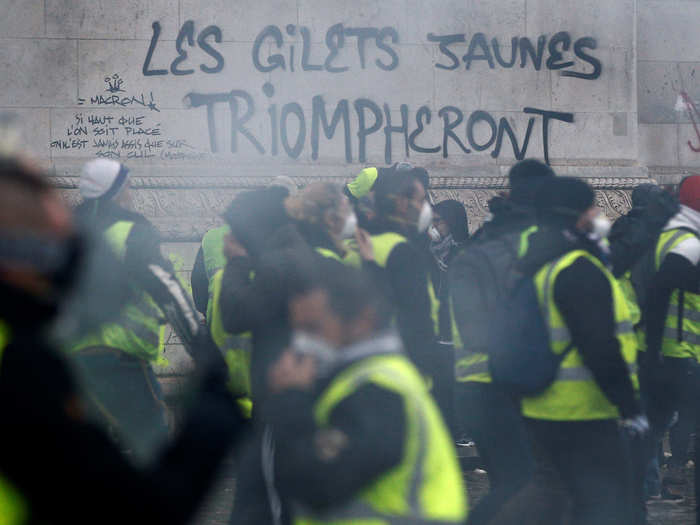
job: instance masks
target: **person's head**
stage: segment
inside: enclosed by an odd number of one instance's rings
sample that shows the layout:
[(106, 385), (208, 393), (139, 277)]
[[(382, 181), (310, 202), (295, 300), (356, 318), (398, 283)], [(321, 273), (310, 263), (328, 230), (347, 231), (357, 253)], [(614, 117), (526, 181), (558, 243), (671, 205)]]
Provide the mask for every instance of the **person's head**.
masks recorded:
[(285, 207), (289, 216), (298, 221), (327, 232), (334, 241), (338, 242), (344, 238), (350, 238), (355, 232), (357, 225), (357, 219), (343, 190), (341, 185), (330, 183), (320, 182), (311, 184), (295, 195), (288, 197), (285, 201)]
[(557, 176), (550, 166), (535, 159), (525, 159), (512, 166), (508, 174), (509, 184), (511, 189), (508, 197), (511, 202), (519, 205), (532, 207), (535, 203), (536, 196), (541, 185), (547, 183)]
[(268, 185), (268, 188), (277, 187), (286, 189), (289, 195), (292, 196), (298, 193), (298, 188), (296, 184), (292, 178), (288, 176), (284, 175), (279, 175), (273, 179)]
[(679, 187), (679, 198), (680, 204), (700, 212), (700, 175), (692, 175), (683, 179)]
[(469, 227), (468, 218), (465, 207), (461, 202), (451, 199), (447, 199), (436, 204), (433, 208), (433, 226), (441, 238), (445, 238), (450, 234), (456, 243), (463, 243), (469, 238)]
[(16, 160), (0, 159), (0, 288), (3, 298), (2, 318), (12, 316), (13, 301), (20, 297), (35, 304), (37, 321), (52, 313), (65, 287), (71, 284), (76, 261), (79, 254), (79, 248), (74, 238), (75, 228), (69, 208), (37, 170)]
[(336, 265), (322, 263), (306, 286), (290, 297), (289, 308), (290, 323), (295, 334), (302, 334), (307, 341), (320, 341), (325, 346), (335, 349), (341, 348), (366, 339), (389, 326), (389, 316), (386, 304), (374, 284), (364, 273), (348, 268), (340, 268)]
[(632, 208), (645, 208), (649, 203), (652, 200), (665, 191), (658, 185), (650, 183), (644, 183), (635, 187), (631, 195)]
[(230, 229), (233, 236), (247, 251), (253, 258), (258, 256), (269, 238), (280, 228), (290, 222), (284, 207), (284, 200), (288, 195), (288, 190), (278, 187), (260, 189), (242, 192), (236, 196), (222, 216)]
[(426, 188), (420, 180), (410, 172), (396, 172), (385, 176), (378, 180), (374, 187), (375, 199), (375, 210), (381, 219), (397, 222), (407, 228), (416, 229), (420, 232), (424, 232), (430, 225), (432, 218), (432, 211), (427, 199)]
[(81, 195), (86, 202), (92, 202), (97, 210), (102, 202), (113, 202), (126, 209), (133, 210), (133, 203), (130, 190), (130, 177), (128, 167), (114, 160), (101, 158), (89, 161), (83, 167), (79, 186)]
[(538, 222), (545, 226), (563, 229), (584, 234), (595, 233), (601, 236), (605, 236), (609, 227), (609, 222), (600, 209), (595, 204), (595, 194), (593, 190), (587, 183), (580, 179), (572, 177), (558, 177), (541, 188), (536, 197), (535, 204)]

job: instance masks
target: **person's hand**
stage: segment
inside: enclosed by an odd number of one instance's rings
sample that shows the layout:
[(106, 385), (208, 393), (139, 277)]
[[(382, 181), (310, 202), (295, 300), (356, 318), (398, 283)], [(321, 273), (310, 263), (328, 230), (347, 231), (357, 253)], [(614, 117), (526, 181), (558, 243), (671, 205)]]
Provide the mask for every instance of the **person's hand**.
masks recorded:
[(355, 239), (357, 243), (358, 251), (361, 257), (364, 261), (371, 262), (375, 260), (373, 245), (372, 245), (369, 233), (361, 228), (357, 228), (355, 235)]
[(310, 356), (301, 355), (287, 349), (282, 356), (271, 368), (268, 374), (268, 383), (270, 390), (274, 393), (294, 388), (297, 389), (306, 390), (310, 388), (316, 376), (316, 366), (314, 358)]
[(620, 426), (629, 438), (643, 438), (648, 434), (650, 427), (647, 417), (641, 413), (637, 415), (620, 421)]
[(235, 238), (231, 233), (225, 236), (224, 248), (223, 248), (225, 257), (229, 260), (238, 257), (247, 257), (248, 255), (246, 250)]

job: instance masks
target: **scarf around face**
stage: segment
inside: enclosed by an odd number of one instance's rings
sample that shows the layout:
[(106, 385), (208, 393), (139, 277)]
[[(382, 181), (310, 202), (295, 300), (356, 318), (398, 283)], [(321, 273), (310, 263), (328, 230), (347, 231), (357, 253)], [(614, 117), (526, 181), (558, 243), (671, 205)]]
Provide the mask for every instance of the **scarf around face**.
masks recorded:
[(457, 244), (450, 233), (447, 236), (437, 241), (431, 241), (429, 248), (438, 265), (439, 269), (442, 271), (446, 271), (448, 266), (448, 257), (453, 247), (458, 245)]

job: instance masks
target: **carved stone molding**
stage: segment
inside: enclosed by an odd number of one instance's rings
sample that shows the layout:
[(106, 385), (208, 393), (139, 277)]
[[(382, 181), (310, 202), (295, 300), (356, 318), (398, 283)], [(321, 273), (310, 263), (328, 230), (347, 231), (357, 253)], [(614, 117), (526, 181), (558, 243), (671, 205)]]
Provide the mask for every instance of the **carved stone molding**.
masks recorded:
[[(157, 226), (167, 242), (198, 242), (206, 231), (220, 223), (220, 215), (238, 192), (267, 185), (273, 177), (258, 176), (254, 177), (168, 176), (148, 177), (134, 176), (132, 180), (133, 195), (136, 208)], [(438, 176), (431, 178), (431, 193), (435, 202), (450, 198), (459, 200), (465, 204), (469, 216), (471, 230), (476, 229), (488, 215), (488, 201), (500, 192), (507, 190), (507, 177), (476, 177)], [(640, 183), (650, 181), (641, 177), (591, 177), (586, 179), (596, 190), (597, 203), (613, 220), (630, 208), (630, 191)], [(53, 176), (52, 180), (72, 206), (80, 201), (77, 176)], [(302, 176), (293, 178), (300, 187), (315, 181), (346, 182), (349, 178), (337, 176)]]

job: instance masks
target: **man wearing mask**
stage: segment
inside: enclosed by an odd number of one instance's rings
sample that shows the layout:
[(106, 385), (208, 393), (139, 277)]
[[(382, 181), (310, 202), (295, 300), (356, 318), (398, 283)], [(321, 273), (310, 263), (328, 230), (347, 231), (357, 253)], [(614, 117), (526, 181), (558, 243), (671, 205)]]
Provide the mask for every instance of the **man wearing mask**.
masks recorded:
[[(591, 525), (632, 523), (637, 517), (631, 508), (631, 463), (623, 436), (639, 438), (645, 435), (649, 427), (637, 397), (636, 356), (637, 344), (624, 295), (605, 263), (602, 234), (609, 229), (609, 223), (594, 203), (594, 192), (584, 181), (572, 178), (556, 178), (541, 189), (535, 200), (539, 230), (530, 237), (528, 251), (518, 264), (518, 268), (526, 278), (532, 279), (543, 318), (550, 334), (551, 352), (563, 356), (555, 380), (540, 394), (523, 398), (522, 408), (538, 454), (538, 467), (549, 465), (563, 482), (564, 488), (573, 501), (573, 523)], [(530, 512), (543, 502), (530, 498)], [(548, 498), (545, 504), (549, 507), (562, 503)]]
[(321, 261), (312, 281), (290, 297), (289, 309), (293, 332), (291, 348), (271, 370), (269, 381), (273, 395), (267, 408), (277, 431), (276, 478), (284, 497), (294, 501), (292, 523), (301, 525), (307, 523), (463, 523), (467, 514), (466, 494), (449, 434), (417, 370), (403, 354), (400, 337), (390, 328), (390, 319), (374, 284), (356, 271)]
[(679, 193), (681, 209), (666, 225), (658, 240), (654, 255), (655, 272), (647, 296), (645, 313), (647, 350), (644, 354), (643, 369), (648, 401), (648, 409), (654, 442), (650, 454), (654, 454), (676, 411), (694, 411), (700, 391), (700, 370), (698, 363), (700, 356), (700, 297), (698, 263), (700, 259), (700, 176), (690, 176), (681, 183)]
[(57, 314), (63, 309), (65, 300), (83, 278), (85, 246), (66, 206), (41, 175), (18, 162), (0, 159), (0, 288), (3, 300), (0, 304), (1, 333), (0, 352), (0, 515), (4, 523), (103, 523), (124, 524), (137, 518), (146, 522), (189, 523), (213, 480), (234, 439), (242, 433), (243, 425), (223, 384), (225, 379), (215, 367), (205, 374), (201, 391), (178, 435), (148, 469), (138, 470), (120, 453), (103, 430), (86, 421), (77, 388), (63, 355), (54, 348), (49, 340)]
[(381, 268), (381, 285), (395, 308), (397, 323), (407, 354), (420, 371), (429, 378), (441, 377), (437, 352), (446, 351), (437, 345), (438, 313), (438, 302), (428, 280), (428, 270), (420, 250), (416, 243), (419, 235), (425, 233), (432, 221), (432, 210), (426, 199), (426, 189), (417, 177), (409, 171), (385, 176), (378, 181), (374, 188), (376, 217), (374, 224), (374, 231), (370, 238), (376, 264)]
[(488, 203), (494, 216), (467, 243), (462, 253), (453, 260), (450, 269), (450, 291), (457, 332), (455, 339), (457, 355), (455, 394), (455, 428), (462, 434), (475, 441), (482, 462), (489, 477), (489, 493), (476, 505), (471, 514), (470, 523), (478, 525), (488, 522), (508, 499), (527, 483), (534, 469), (531, 449), (517, 399), (493, 383), (488, 369), (489, 337), (488, 331), (498, 306), (506, 300), (506, 294), (522, 243), (524, 251), (529, 234), (536, 229), (534, 202), (537, 189), (547, 186), (556, 176), (549, 166), (533, 159), (528, 159), (515, 164), (508, 173), (511, 189), (507, 198), (501, 197)]

